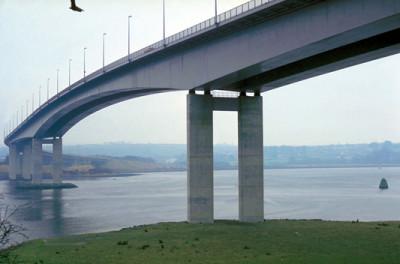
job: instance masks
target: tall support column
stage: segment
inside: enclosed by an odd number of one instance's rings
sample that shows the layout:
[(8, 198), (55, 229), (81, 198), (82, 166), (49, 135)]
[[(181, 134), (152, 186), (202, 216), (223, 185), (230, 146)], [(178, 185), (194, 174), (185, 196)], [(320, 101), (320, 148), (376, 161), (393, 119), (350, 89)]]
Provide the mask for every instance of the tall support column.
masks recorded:
[(23, 163), (21, 152), (20, 146), (17, 145), (17, 149), (16, 162), (16, 167), (15, 165), (16, 173), (16, 179), (18, 180), (22, 178), (22, 161)]
[(32, 143), (30, 140), (29, 143), (25, 144), (23, 150), (23, 154), (22, 158), (23, 163), (22, 170), (22, 176), (24, 180), (29, 180), (31, 179), (32, 163)]
[(63, 164), (62, 153), (62, 138), (55, 138), (53, 141), (53, 182), (56, 183), (61, 183), (62, 181), (62, 168)]
[(12, 180), (16, 180), (17, 178), (17, 169), (16, 171), (17, 155), (18, 155), (17, 148), (15, 144), (11, 144), (9, 147), (9, 179)]
[(188, 206), (188, 221), (192, 223), (212, 223), (214, 218), (213, 195), (213, 99), (211, 95), (201, 95), (189, 94), (187, 97), (187, 174)]
[(43, 150), (42, 149), (42, 140), (33, 138), (32, 141), (32, 183), (36, 184), (40, 184), (42, 180), (42, 165), (43, 161), (42, 154)]
[(262, 106), (262, 96), (257, 96), (253, 97), (239, 96), (239, 103), (238, 123), (239, 129), (238, 133), (239, 147), (238, 153), (239, 157), (239, 220), (245, 222), (258, 222), (264, 220), (264, 196), (263, 173), (263, 129)]

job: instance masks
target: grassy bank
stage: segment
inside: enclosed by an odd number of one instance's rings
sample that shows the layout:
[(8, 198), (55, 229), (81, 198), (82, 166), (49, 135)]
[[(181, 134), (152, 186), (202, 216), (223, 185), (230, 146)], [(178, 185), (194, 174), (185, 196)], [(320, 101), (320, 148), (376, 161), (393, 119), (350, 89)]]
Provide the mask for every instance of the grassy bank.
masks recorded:
[(56, 239), (37, 240), (26, 243), (12, 250), (12, 254), (17, 254), (21, 263), (60, 264), (87, 264), (91, 263), (102, 264), (137, 263), (149, 264), (158, 263), (252, 263), (305, 263), (309, 264), (316, 263), (369, 263), (373, 264), (386, 263), (400, 264), (400, 222), (374, 223), (360, 223), (342, 222), (273, 220), (257, 224), (245, 224), (232, 221), (218, 221), (214, 224), (200, 225), (195, 225), (184, 223), (166, 223), (125, 229), (115, 232), (74, 236)]

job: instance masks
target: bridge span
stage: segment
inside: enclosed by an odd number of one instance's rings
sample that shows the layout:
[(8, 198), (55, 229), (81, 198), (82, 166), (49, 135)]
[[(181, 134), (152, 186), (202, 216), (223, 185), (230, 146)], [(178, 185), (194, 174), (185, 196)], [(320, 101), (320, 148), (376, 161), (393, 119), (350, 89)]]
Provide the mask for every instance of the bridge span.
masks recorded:
[[(239, 131), (239, 218), (243, 221), (260, 221), (264, 220), (263, 181), (263, 130), (261, 93), (273, 89), (308, 78), (394, 54), (400, 52), (400, 0), (253, 0), (185, 30), (110, 64), (76, 82), (43, 104), (5, 137), (5, 143), (10, 148), (10, 180), (21, 179), (38, 183), (42, 182), (42, 144), (53, 144), (54, 182), (62, 182), (62, 137), (69, 129), (92, 113), (116, 103), (132, 98), (170, 91), (189, 90), (187, 98), (188, 180), (188, 219), (192, 222), (213, 222), (213, 136), (212, 111), (238, 111)], [(225, 90), (238, 92), (237, 98), (222, 98), (211, 95), (213, 90)]]

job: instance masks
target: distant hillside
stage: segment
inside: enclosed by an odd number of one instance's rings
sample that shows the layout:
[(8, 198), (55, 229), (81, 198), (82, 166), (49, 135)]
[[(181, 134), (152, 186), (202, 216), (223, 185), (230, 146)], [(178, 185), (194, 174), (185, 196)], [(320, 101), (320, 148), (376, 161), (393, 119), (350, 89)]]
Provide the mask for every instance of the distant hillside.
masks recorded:
[[(67, 175), (101, 175), (127, 173), (181, 170), (186, 170), (186, 145), (180, 144), (109, 144), (64, 146), (64, 170)], [(372, 166), (400, 166), (400, 145), (388, 141), (381, 143), (313, 146), (268, 146), (264, 148), (265, 168), (298, 168), (321, 167), (349, 167)], [(237, 146), (229, 145), (216, 145), (214, 149), (214, 169), (236, 169), (238, 164), (237, 157)], [(51, 172), (49, 166), (51, 158), (50, 154), (45, 154), (45, 172)], [(0, 148), (0, 154), (6, 155), (8, 151), (6, 148)], [(0, 168), (0, 175), (7, 171), (3, 164)], [(2, 161), (0, 158), (0, 166)]]
[[(136, 157), (132, 156), (122, 157), (112, 157), (100, 156), (84, 157), (80, 156), (64, 155), (63, 158), (63, 173), (64, 177), (95, 176), (106, 176), (133, 173), (168, 171), (175, 171), (185, 169), (181, 167), (176, 167), (172, 165), (159, 163), (149, 158)], [(52, 169), (52, 154), (44, 151), (43, 160), (43, 177), (50, 177)], [(4, 163), (0, 163), (0, 178), (5, 179), (8, 175), (8, 164)]]
[[(268, 146), (264, 148), (265, 167), (270, 168), (312, 167), (336, 167), (359, 166), (400, 166), (400, 144), (396, 144), (389, 141), (381, 143), (359, 144), (327, 145), (323, 146)], [(78, 146), (65, 146), (65, 153), (84, 155), (103, 155), (120, 157), (123, 156), (132, 156), (149, 157), (160, 163), (168, 164), (174, 167), (186, 167), (186, 145), (180, 144), (119, 144), (84, 145)], [(228, 169), (237, 168), (237, 146), (229, 145), (215, 145), (214, 150), (214, 164), (216, 169)]]

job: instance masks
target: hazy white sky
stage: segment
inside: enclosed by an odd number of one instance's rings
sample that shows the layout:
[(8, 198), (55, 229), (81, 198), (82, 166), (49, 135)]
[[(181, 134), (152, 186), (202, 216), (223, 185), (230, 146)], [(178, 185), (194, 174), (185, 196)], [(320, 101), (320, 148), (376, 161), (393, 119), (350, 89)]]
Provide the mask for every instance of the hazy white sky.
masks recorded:
[[(60, 69), (60, 87), (66, 87), (68, 79), (68, 58), (72, 59), (72, 79), (77, 81), (82, 75), (83, 47), (87, 47), (87, 67), (88, 73), (100, 67), (102, 62), (102, 34), (106, 31), (106, 61), (110, 62), (127, 54), (127, 15), (133, 15), (132, 50), (136, 50), (162, 39), (162, 0), (76, 0), (86, 12), (78, 13), (69, 10), (69, 0), (0, 0), (0, 128), (7, 126), (9, 120), (29, 99), (29, 109), (33, 92), (37, 104), (39, 85), (43, 87), (41, 98), (45, 97), (46, 78), (51, 78), (51, 90), (55, 91), (56, 68)], [(264, 145), (288, 145), (354, 143), (389, 140), (400, 143), (400, 107), (398, 103), (400, 96), (400, 54), (301, 82), (264, 93)], [(115, 105), (94, 114), (81, 122), (64, 136), (65, 144), (77, 144), (125, 141), (135, 143), (186, 143), (186, 91), (139, 98)], [(167, 0), (167, 36), (213, 16), (214, 11), (213, 0)], [(215, 115), (215, 143), (237, 143), (237, 126), (236, 113), (217, 113)], [(245, 2), (244, 0), (219, 0), (219, 10), (223, 11)]]

